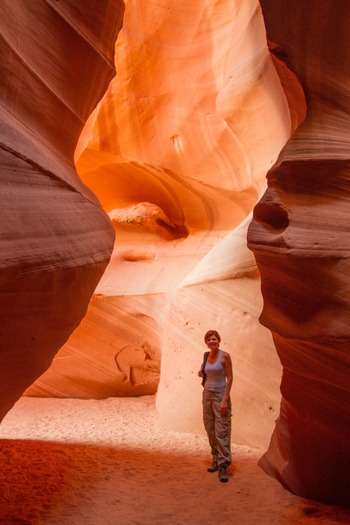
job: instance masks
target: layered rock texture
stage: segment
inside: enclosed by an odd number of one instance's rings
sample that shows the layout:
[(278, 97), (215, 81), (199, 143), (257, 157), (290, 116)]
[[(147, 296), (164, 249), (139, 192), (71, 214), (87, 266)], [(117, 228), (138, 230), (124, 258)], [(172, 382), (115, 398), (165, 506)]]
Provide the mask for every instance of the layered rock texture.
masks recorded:
[(295, 125), (291, 116), (288, 102), (267, 47), (262, 14), (258, 2), (228, 1), (163, 2), (142, 0), (136, 3), (126, 1), (122, 29), (116, 42), (115, 57), (117, 75), (83, 130), (75, 154), (77, 169), (82, 180), (93, 190), (113, 223), (116, 239), (112, 259), (96, 290), (85, 319), (56, 357), (51, 367), (26, 391), (26, 395), (95, 398), (156, 393), (160, 424), (174, 430), (204, 432), (201, 411), (201, 385), (197, 374), (205, 347), (203, 337), (208, 328), (217, 328), (222, 335), (223, 347), (231, 353), (235, 369), (234, 441), (267, 447), (280, 402), (279, 385), (281, 370), (269, 332), (257, 323), (261, 308), (260, 283), (253, 255), (246, 247), (246, 232), (252, 210), (266, 187), (265, 176)]
[(350, 371), (349, 256), (349, 224), (348, 215), (350, 160), (349, 149), (349, 96), (350, 36), (348, 28), (349, 4), (345, 2), (292, 2), (285, 0), (267, 1), (261, 0), (270, 49), (281, 65), (278, 69), (283, 84), (287, 84), (291, 69), (301, 82), (307, 105), (307, 116), (280, 154), (277, 162), (268, 174), (268, 189), (256, 208), (248, 236), (250, 248), (254, 251), (261, 274), (264, 303), (261, 322), (271, 330), (278, 353), (284, 368), (281, 389), (283, 395), (281, 410), (268, 452), (261, 461), (262, 467), (293, 491), (309, 498), (349, 505), (350, 449)]
[[(222, 337), (222, 348), (231, 353), (234, 368), (233, 403), (233, 441), (267, 448), (280, 406), (281, 359), (283, 366), (281, 413), (262, 467), (295, 493), (340, 504), (348, 501), (346, 477), (349, 466), (348, 350), (346, 215), (348, 171), (347, 140), (348, 62), (347, 3), (340, 2), (336, 11), (331, 1), (307, 2), (226, 0), (164, 1), (157, 0), (76, 2), (72, 0), (1, 1), (1, 128), (2, 232), (0, 305), (2, 318), (1, 417), (21, 395), (92, 398), (156, 394), (160, 425), (175, 430), (203, 433), (200, 382), (197, 374), (205, 348), (203, 337), (207, 329), (217, 329)], [(249, 230), (249, 252), (246, 238), (254, 207), (254, 218)]]
[(114, 73), (113, 46), (122, 18), (122, 4), (114, 1), (100, 2), (96, 0), (77, 7), (73, 1), (4, 1), (0, 5), (1, 18), (0, 149), (1, 218), (0, 283), (1, 348), (0, 359), (0, 415), (1, 419), (27, 387), (48, 368), (54, 356), (83, 318), (92, 294), (109, 260), (113, 248), (114, 232), (106, 215), (95, 196), (77, 176), (73, 161), (74, 149), (85, 121), (105, 91)]

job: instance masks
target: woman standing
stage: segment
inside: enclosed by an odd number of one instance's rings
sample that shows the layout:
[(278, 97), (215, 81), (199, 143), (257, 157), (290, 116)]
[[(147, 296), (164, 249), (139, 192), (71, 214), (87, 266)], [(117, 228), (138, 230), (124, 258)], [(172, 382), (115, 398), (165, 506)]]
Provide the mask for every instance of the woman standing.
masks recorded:
[(205, 342), (208, 346), (209, 352), (206, 360), (204, 360), (198, 375), (203, 378), (204, 385), (203, 394), (203, 419), (209, 442), (211, 448), (212, 462), (208, 468), (208, 472), (218, 472), (220, 482), (228, 482), (227, 468), (231, 463), (231, 407), (230, 394), (233, 378), (231, 356), (227, 353), (219, 349), (221, 338), (218, 332), (214, 330), (209, 330), (204, 337)]

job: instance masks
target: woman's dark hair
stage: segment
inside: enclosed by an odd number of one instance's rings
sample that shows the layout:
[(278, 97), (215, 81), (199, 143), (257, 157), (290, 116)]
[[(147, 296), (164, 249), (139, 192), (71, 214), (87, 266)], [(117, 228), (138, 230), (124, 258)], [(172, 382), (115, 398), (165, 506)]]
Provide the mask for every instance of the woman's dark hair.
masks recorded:
[(221, 339), (221, 338), (219, 334), (216, 330), (211, 330), (207, 331), (204, 337), (204, 341), (207, 342), (207, 341), (211, 336), (215, 336), (219, 341), (220, 343)]

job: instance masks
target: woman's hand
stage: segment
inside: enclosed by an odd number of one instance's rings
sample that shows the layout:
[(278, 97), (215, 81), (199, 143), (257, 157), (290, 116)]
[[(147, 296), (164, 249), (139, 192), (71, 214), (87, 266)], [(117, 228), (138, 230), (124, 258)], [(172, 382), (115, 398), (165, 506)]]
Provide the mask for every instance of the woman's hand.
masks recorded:
[(229, 410), (228, 401), (224, 399), (221, 401), (220, 408), (220, 412), (222, 416), (223, 416), (227, 415)]
[(198, 376), (202, 378), (204, 377), (202, 370), (199, 370), (198, 372)]

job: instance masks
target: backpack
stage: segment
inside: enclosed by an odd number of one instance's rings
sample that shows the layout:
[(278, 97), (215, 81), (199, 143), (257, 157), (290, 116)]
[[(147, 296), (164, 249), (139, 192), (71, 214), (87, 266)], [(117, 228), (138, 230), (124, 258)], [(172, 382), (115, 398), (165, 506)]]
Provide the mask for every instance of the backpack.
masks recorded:
[(208, 356), (210, 352), (204, 352), (203, 361), (203, 365), (201, 371), (203, 375), (202, 381), (201, 384), (204, 387), (207, 376), (208, 375), (204, 372), (208, 357)]

